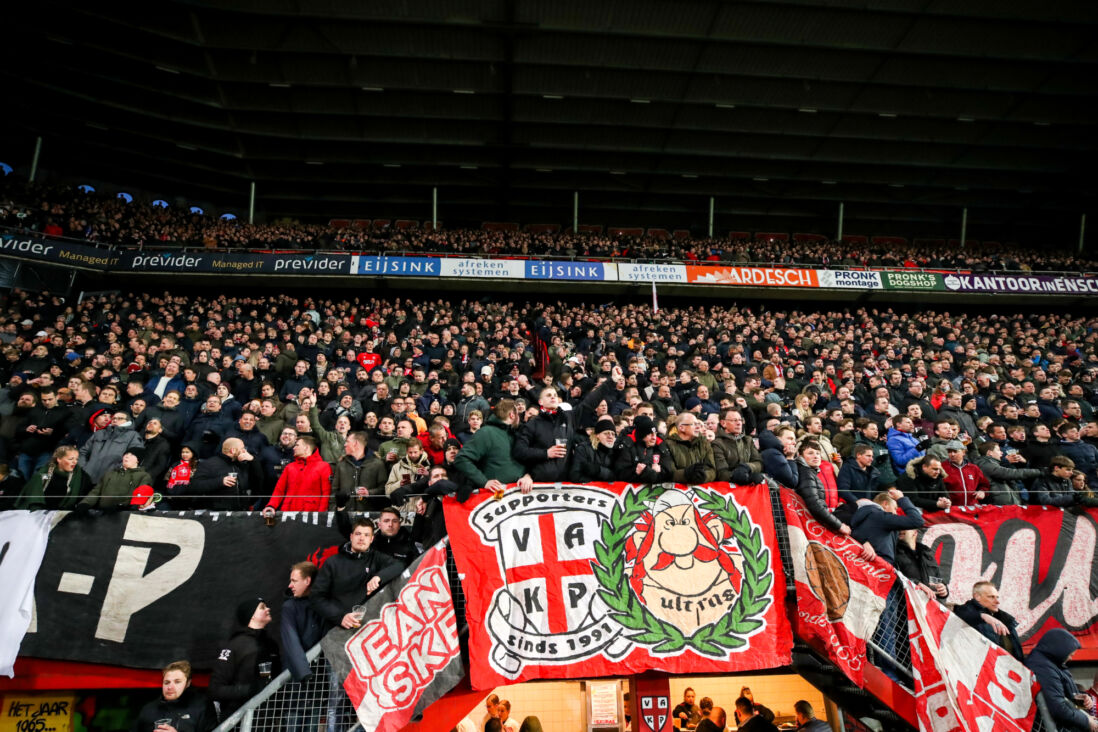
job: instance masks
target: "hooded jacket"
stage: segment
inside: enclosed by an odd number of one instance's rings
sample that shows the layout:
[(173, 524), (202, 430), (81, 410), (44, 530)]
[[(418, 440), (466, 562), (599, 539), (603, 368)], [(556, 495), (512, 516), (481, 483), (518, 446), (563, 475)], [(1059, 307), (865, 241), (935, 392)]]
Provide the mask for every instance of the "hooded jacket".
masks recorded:
[(322, 458), (318, 449), (311, 454), (303, 458), (297, 458), (283, 469), (271, 498), (267, 505), (281, 511), (327, 511), (331, 489), (331, 468)]
[(1074, 704), (1072, 696), (1080, 692), (1066, 664), (1068, 657), (1081, 647), (1081, 643), (1064, 628), (1053, 628), (1046, 632), (1033, 649), (1025, 662), (1026, 666), (1034, 672), (1041, 687), (1041, 693), (1052, 717), (1060, 730), (1089, 732), (1089, 716)]
[(939, 473), (937, 478), (932, 479), (922, 471), (921, 466), (926, 458), (922, 457), (911, 461), (905, 469), (903, 474), (897, 482), (897, 487), (908, 497), (914, 505), (923, 511), (932, 512), (941, 510), (936, 503), (941, 498), (948, 498), (943, 479), (943, 473)]
[(903, 432), (894, 428), (889, 428), (887, 435), (887, 447), (893, 463), (898, 470), (903, 470), (910, 461), (924, 454), (918, 447), (919, 439), (912, 434)]
[(763, 472), (785, 487), (796, 490), (799, 482), (799, 466), (796, 460), (785, 456), (780, 440), (772, 432), (764, 431), (760, 436), (760, 454), (763, 464)]

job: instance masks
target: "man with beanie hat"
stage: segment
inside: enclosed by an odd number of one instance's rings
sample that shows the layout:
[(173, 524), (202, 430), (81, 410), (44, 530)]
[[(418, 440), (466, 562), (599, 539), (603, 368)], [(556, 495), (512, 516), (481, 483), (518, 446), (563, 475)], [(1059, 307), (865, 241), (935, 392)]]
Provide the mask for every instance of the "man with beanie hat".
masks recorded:
[(657, 433), (656, 423), (650, 418), (644, 415), (634, 418), (633, 429), (622, 437), (615, 462), (615, 472), (620, 480), (637, 483), (649, 483), (672, 482), (673, 465), (670, 454), (666, 445)]
[(236, 606), (235, 619), (238, 628), (232, 635), (227, 646), (220, 651), (212, 669), (209, 687), (209, 692), (218, 713), (219, 720), (223, 722), (249, 698), (259, 692), (266, 683), (279, 673), (279, 658), (278, 645), (266, 634), (265, 629), (271, 620), (271, 612), (263, 598), (253, 596), (243, 600)]
[(571, 481), (583, 483), (590, 482), (609, 482), (615, 480), (614, 463), (616, 456), (618, 437), (614, 420), (604, 416), (597, 420), (592, 438), (578, 440), (575, 445), (570, 476)]

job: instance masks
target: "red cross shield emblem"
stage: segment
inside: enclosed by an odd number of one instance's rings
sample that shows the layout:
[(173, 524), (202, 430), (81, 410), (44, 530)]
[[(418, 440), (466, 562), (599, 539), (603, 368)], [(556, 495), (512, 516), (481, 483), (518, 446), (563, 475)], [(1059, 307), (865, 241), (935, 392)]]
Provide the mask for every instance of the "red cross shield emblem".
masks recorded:
[(663, 732), (670, 719), (669, 710), (669, 697), (661, 695), (642, 695), (640, 699), (641, 721), (640, 732)]

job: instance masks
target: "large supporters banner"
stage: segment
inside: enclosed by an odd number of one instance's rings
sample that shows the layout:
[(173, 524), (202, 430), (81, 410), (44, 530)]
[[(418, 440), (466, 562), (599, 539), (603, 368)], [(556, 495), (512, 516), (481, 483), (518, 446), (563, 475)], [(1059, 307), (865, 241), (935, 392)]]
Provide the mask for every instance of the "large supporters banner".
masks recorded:
[(820, 287), (817, 270), (775, 267), (771, 268), (759, 267), (687, 265), (687, 282), (698, 284), (725, 285), (749, 287), (762, 286), (789, 287)]
[(999, 589), (1002, 608), (1018, 621), (1018, 632), (1028, 650), (1048, 628), (1064, 627), (1078, 637), (1084, 648), (1098, 649), (1098, 603), (1092, 589), (1098, 585), (1098, 564), (1095, 553), (1098, 536), (1098, 510), (1092, 509), (1077, 512), (1041, 507), (1005, 506), (923, 513), (928, 526), (923, 541), (934, 550), (949, 586), (951, 599), (960, 603), (971, 597), (972, 585), (981, 580), (992, 581)]
[[(292, 563), (321, 557), (346, 539), (330, 523), (334, 514), (282, 514), (278, 524), (268, 528), (259, 514), (210, 512), (144, 514), (136, 512), (120, 512), (85, 518), (70, 513), (52, 527), (34, 585), (35, 611), (19, 652), (23, 656), (157, 669), (170, 661), (187, 657), (197, 669), (209, 669), (231, 632), (233, 609), (242, 598), (262, 596), (271, 604), (275, 618), (271, 627), (278, 628), (278, 613)], [(4, 515), (44, 516), (46, 512), (13, 512)]]
[(471, 683), (482, 690), (530, 679), (620, 676), (655, 668), (672, 673), (716, 673), (775, 668), (791, 662), (792, 633), (784, 609), (784, 579), (766, 485), (732, 488), (726, 483), (697, 486), (612, 484), (543, 486), (526, 495), (513, 488), (497, 500), (481, 492), (463, 504), (447, 497), (444, 506), (451, 544), (463, 582), (470, 635)]
[(860, 686), (864, 684), (864, 667), (866, 660), (866, 641), (873, 634), (896, 576), (894, 569), (881, 559), (867, 561), (860, 557), (862, 548), (857, 542), (828, 530), (812, 518), (803, 501), (794, 491), (782, 488), (781, 497), (789, 534), (790, 558), (794, 568), (797, 603), (796, 634), (814, 646), (841, 669), (845, 675)]
[(977, 730), (993, 730), (997, 732), (1025, 732), (1031, 729), (1037, 709), (1035, 698), (1038, 686), (1033, 675), (1027, 667), (966, 623), (944, 606), (921, 591), (911, 582), (905, 579), (912, 660), (915, 681), (916, 709), (920, 730), (931, 732), (965, 732)]
[(446, 569), (446, 548), (441, 544), (430, 549), (399, 577), (378, 591), (366, 604), (363, 624), (355, 630), (333, 629), (322, 639), (322, 649), (337, 678), (343, 679), (343, 686), (355, 707), (358, 718), (365, 732), (395, 732), (454, 687), (464, 677), (454, 605)]

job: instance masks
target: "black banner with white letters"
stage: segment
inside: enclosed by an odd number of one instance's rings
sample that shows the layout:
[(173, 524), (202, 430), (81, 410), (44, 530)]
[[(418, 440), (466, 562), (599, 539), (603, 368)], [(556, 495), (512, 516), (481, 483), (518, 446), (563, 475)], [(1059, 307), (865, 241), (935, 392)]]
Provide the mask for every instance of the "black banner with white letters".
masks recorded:
[(274, 527), (268, 527), (258, 513), (170, 513), (149, 515), (127, 512), (95, 517), (68, 516), (53, 528), (35, 584), (35, 616), (20, 648), (20, 656), (103, 663), (142, 668), (158, 668), (173, 660), (188, 659), (197, 669), (208, 669), (232, 630), (235, 607), (243, 598), (262, 597), (270, 604), (274, 618), (268, 630), (278, 637), (278, 616), (292, 563), (319, 558), (343, 540), (330, 522), (332, 514), (301, 514), (282, 516)]

